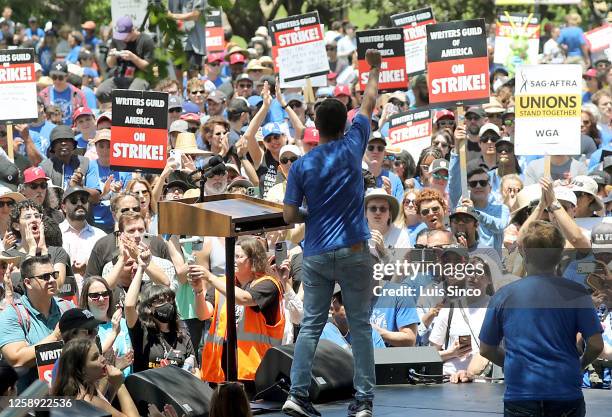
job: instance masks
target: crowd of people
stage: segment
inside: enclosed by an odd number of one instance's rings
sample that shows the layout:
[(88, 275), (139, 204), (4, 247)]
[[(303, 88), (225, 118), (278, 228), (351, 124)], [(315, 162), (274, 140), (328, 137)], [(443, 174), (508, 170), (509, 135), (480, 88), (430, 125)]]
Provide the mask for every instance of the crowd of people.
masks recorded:
[[(566, 26), (547, 25), (542, 35), (541, 62), (583, 65), (584, 92), (581, 116), (580, 155), (550, 155), (550, 177), (545, 176), (545, 157), (515, 155), (514, 79), (506, 67), (493, 63), (494, 37), (488, 38), (491, 61), (490, 100), (464, 109), (434, 108), (432, 141), (417, 156), (390, 142), (389, 119), (393, 114), (429, 106), (426, 74), (413, 77), (405, 90), (380, 95), (376, 89), (381, 56), (369, 50), (370, 84), (362, 90), (357, 81), (356, 27), (349, 22), (334, 22), (324, 36), (330, 70), (326, 86), (315, 89), (312, 103), (300, 88), (281, 89), (271, 56), (271, 39), (266, 27), (260, 27), (245, 49), (233, 42), (227, 29), (225, 52), (207, 54), (198, 41), (203, 8), (168, 12), (183, 26), (189, 69), (151, 85), (138, 73), (154, 63), (155, 40), (126, 15), (102, 31), (92, 20), (75, 29), (52, 21), (42, 26), (34, 15), (24, 25), (13, 21), (10, 6), (2, 10), (0, 49), (15, 46), (34, 48), (37, 54), (38, 120), (13, 126), (13, 161), (8, 158), (7, 126), (0, 125), (0, 273), (3, 277), (0, 309), (1, 395), (16, 395), (37, 379), (35, 347), (60, 340), (65, 344), (50, 383), (52, 395), (80, 398), (117, 416), (137, 416), (138, 410), (123, 382), (130, 374), (175, 365), (217, 387), (211, 416), (250, 415), (246, 398), (254, 395), (254, 377), (268, 348), (297, 341), (290, 396), (284, 410), (294, 416), (320, 416), (308, 400), (311, 359), (320, 336), (355, 354), (357, 394), (348, 415), (364, 417), (372, 415), (374, 348), (433, 346), (443, 359), (445, 380), (459, 384), (492, 375), (494, 365), (504, 365), (504, 350), (498, 346), (505, 339), (507, 382), (544, 390), (542, 400), (578, 399), (580, 388), (611, 388), (612, 376), (612, 221), (612, 66), (607, 56), (590, 52), (576, 14), (568, 14)], [(207, 236), (199, 243), (159, 230), (158, 204), (168, 200), (196, 201), (203, 186), (205, 196), (238, 193), (285, 204), (284, 217), (292, 228), (238, 239), (235, 258), (238, 384), (222, 384), (226, 379), (226, 264), (224, 239)], [(160, 91), (168, 94), (168, 159), (161, 174), (118, 171), (111, 166), (112, 118), (111, 95), (114, 88)], [(575, 319), (571, 312), (555, 315), (501, 314), (517, 293), (537, 295), (542, 303), (564, 302), (544, 295), (545, 277), (555, 277), (589, 298)], [(372, 274), (394, 261), (470, 265), (473, 272), (460, 275), (455, 271)], [(506, 396), (508, 415), (517, 415), (531, 397), (519, 388)], [(560, 358), (569, 362), (557, 384), (569, 389), (555, 392), (545, 380)], [(451, 286), (479, 291), (458, 298), (426, 295)], [(533, 366), (525, 352), (544, 356), (527, 385), (518, 374)], [(548, 344), (517, 342), (528, 331), (547, 337)], [(458, 149), (465, 142), (467, 150), (467, 171), (462, 172)], [(150, 407), (150, 415), (172, 417), (176, 410)], [(287, 246), (287, 259), (275, 262), (275, 245)], [(398, 291), (375, 296), (376, 291), (417, 288), (414, 297)], [(468, 191), (462, 190), (461, 175), (466, 175)], [(523, 327), (541, 321), (536, 330)]]

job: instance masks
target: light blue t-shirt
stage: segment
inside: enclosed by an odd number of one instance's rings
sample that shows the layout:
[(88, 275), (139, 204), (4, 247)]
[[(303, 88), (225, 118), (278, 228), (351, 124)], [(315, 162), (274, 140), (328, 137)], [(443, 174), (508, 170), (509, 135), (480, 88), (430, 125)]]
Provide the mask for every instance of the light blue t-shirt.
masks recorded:
[(38, 126), (31, 124), (29, 126), (30, 133), (34, 132), (38, 133), (39, 137), (38, 138), (39, 142), (38, 144), (32, 135), (32, 137), (38, 149), (41, 153), (43, 157), (47, 157), (47, 152), (50, 145), (50, 140), (51, 132), (56, 126), (55, 124), (45, 119), (45, 122)]
[(321, 334), (320, 339), (323, 340), (327, 340), (336, 344), (346, 350), (351, 350), (350, 339), (350, 332), (345, 336), (343, 336), (337, 326), (331, 322), (327, 322)]
[[(402, 328), (414, 324), (418, 324), (420, 321), (415, 306), (413, 298), (409, 296), (398, 296), (379, 296), (375, 298), (375, 304), (370, 317), (370, 322), (384, 329), (394, 332), (398, 332)], [(381, 335), (372, 327), (372, 336), (374, 348), (383, 348), (387, 347)], [(386, 290), (393, 289), (398, 290), (407, 286), (402, 284), (389, 282), (382, 287)]]
[[(93, 167), (92, 161), (90, 161), (87, 171), (84, 176), (84, 185), (85, 187), (101, 191), (100, 186), (100, 182), (97, 170)], [(75, 170), (72, 165), (64, 165), (63, 168), (64, 175), (63, 188), (66, 189)]]
[(63, 91), (59, 93), (54, 87), (50, 87), (50, 102), (55, 105), (59, 106), (62, 111), (63, 117), (63, 123), (68, 126), (72, 126), (72, 114), (75, 109), (72, 108), (72, 89), (69, 87)]
[(288, 178), (284, 203), (300, 207), (305, 197), (308, 208), (308, 214), (305, 222), (306, 226), (304, 248), (304, 256), (311, 256), (346, 247), (369, 239), (370, 235), (365, 217), (364, 200), (364, 186), (361, 165), (370, 131), (370, 121), (366, 116), (359, 114), (354, 118), (351, 126), (343, 138), (320, 145), (292, 164)]
[(567, 46), (567, 56), (582, 56), (582, 50), (581, 48), (586, 42), (583, 30), (578, 27), (566, 27), (561, 30), (559, 38), (557, 40), (557, 44), (563, 44)]
[[(129, 334), (129, 332), (126, 321), (123, 317), (120, 322), (120, 331), (113, 344), (113, 349), (117, 356), (125, 356), (132, 348), (131, 340)], [(102, 344), (111, 335), (112, 329), (112, 323), (111, 322), (103, 323), (98, 325), (98, 334)], [(122, 370), (125, 377), (129, 376), (133, 372), (132, 365)]]
[[(102, 200), (97, 204), (92, 207), (93, 221), (93, 226), (98, 227), (105, 231), (109, 232), (113, 230), (114, 222), (110, 207), (110, 199)], [(109, 169), (111, 168), (99, 165), (98, 160), (94, 160), (90, 162), (90, 168), (97, 172), (99, 183), (97, 189), (102, 190), (106, 181), (112, 173), (114, 181), (120, 180), (123, 188), (132, 177), (131, 172), (121, 172)]]
[(391, 183), (391, 194), (397, 199), (401, 206), (403, 199), (404, 188), (401, 179), (394, 173), (383, 168), (380, 175), (376, 179), (376, 188), (384, 188), (383, 177), (388, 177)]

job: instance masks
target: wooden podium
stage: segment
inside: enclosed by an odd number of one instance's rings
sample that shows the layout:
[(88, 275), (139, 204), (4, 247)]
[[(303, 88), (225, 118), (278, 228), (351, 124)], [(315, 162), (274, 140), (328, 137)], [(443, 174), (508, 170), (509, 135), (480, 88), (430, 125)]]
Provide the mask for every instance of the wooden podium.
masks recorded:
[(236, 237), (242, 235), (248, 235), (277, 230), (287, 229), (294, 226), (285, 223), (283, 219), (283, 205), (239, 194), (222, 194), (213, 196), (205, 197), (202, 202), (196, 202), (198, 198), (159, 202), (159, 208), (158, 229), (160, 234), (170, 234), (196, 236), (213, 236), (225, 238), (226, 263), (226, 297), (227, 319), (227, 368), (226, 381), (237, 381), (237, 369), (236, 352), (237, 346), (235, 312), (235, 278), (234, 261)]

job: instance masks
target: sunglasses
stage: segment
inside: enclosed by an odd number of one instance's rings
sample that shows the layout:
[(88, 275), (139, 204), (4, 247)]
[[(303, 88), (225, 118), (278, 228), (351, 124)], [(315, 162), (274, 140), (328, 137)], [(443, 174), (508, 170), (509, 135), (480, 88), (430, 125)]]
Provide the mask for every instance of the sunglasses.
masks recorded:
[(140, 207), (138, 206), (134, 207), (125, 207), (120, 209), (119, 211), (121, 214), (125, 213), (129, 211), (131, 211), (135, 213), (140, 213)]
[(89, 200), (87, 196), (81, 195), (83, 196), (73, 196), (68, 199), (69, 202), (73, 205), (75, 205), (80, 202), (82, 204), (87, 204)]
[(431, 144), (436, 147), (448, 148), (449, 146), (446, 142), (442, 141), (435, 141)]
[(59, 278), (59, 271), (52, 271), (54, 272), (46, 273), (42, 274), (33, 276), (30, 278), (34, 278), (42, 280), (47, 282), (51, 280), (52, 277), (55, 281), (56, 280)]
[(228, 134), (230, 132), (226, 131), (221, 131), (223, 132), (218, 132), (214, 133), (214, 136), (223, 136)]
[(269, 143), (273, 140), (277, 140), (280, 139), (281, 135), (275, 134), (270, 134), (264, 138), (264, 142)]
[(499, 139), (499, 137), (495, 136), (484, 136), (480, 138), (480, 142), (483, 143), (489, 143), (487, 142), (496, 143)]
[(591, 195), (585, 192), (579, 191), (575, 191), (576, 198), (578, 199), (582, 197), (590, 197)]
[(15, 202), (11, 200), (12, 201), (0, 201), (0, 208), (4, 208), (5, 206), (12, 207), (15, 205)]
[(367, 149), (369, 152), (373, 152), (375, 151), (380, 152), (384, 152), (385, 150), (385, 146), (383, 145), (368, 145)]
[(239, 84), (238, 83), (237, 88), (244, 89), (252, 88), (253, 85), (249, 83), (241, 83), (243, 84)]
[(467, 116), (464, 118), (468, 121), (477, 121), (481, 119), (481, 117), (477, 116)]
[(509, 147), (503, 147), (499, 146), (501, 147), (497, 148), (497, 153), (512, 153), (512, 149)]
[(474, 222), (474, 220), (472, 217), (466, 216), (458, 216), (460, 215), (456, 216), (451, 219), (451, 223), (461, 224), (461, 223), (465, 224)]
[(331, 47), (330, 46), (326, 47), (326, 50), (329, 51), (334, 51), (338, 48), (334, 47)]
[(431, 211), (432, 214), (436, 214), (441, 211), (441, 207), (439, 206), (434, 206), (434, 207), (421, 210), (420, 214), (424, 217), (429, 215)]
[(280, 163), (284, 165), (288, 163), (289, 162), (293, 163), (295, 162), (300, 158), (296, 156), (292, 156), (294, 157), (284, 157), (280, 158)]
[(216, 67), (220, 66), (220, 63), (216, 61), (212, 62), (210, 62), (206, 64), (210, 66), (212, 67)]
[(36, 190), (40, 188), (41, 190), (45, 190), (48, 188), (48, 184), (46, 182), (43, 182), (39, 183), (30, 183), (25, 185), (33, 190)]
[(52, 75), (51, 78), (53, 80), (63, 81), (66, 77), (62, 75)]
[(388, 212), (389, 208), (385, 206), (368, 206), (367, 210), (373, 213), (379, 212), (383, 214)]
[(414, 199), (405, 199), (403, 202), (404, 205), (410, 205), (410, 204), (414, 205), (416, 200)]
[(453, 121), (455, 120), (440, 120), (436, 123), (440, 126), (453, 126), (455, 122)]
[(187, 129), (187, 132), (191, 133), (195, 133), (194, 134), (198, 132), (199, 128), (195, 127), (191, 127)]
[(395, 155), (385, 155), (384, 158), (384, 160), (391, 161), (395, 161), (396, 158)]
[(510, 126), (514, 125), (514, 120), (512, 119), (506, 119), (502, 121), (505, 126)]
[(88, 298), (92, 300), (96, 300), (109, 298), (110, 296), (110, 291), (102, 291), (104, 292), (100, 292), (88, 293)]
[(489, 183), (489, 180), (475, 180), (473, 181), (468, 181), (468, 183), (471, 188), (475, 188), (478, 186), (482, 187), (482, 188), (486, 187)]
[(433, 173), (432, 176), (434, 179), (443, 180), (448, 180), (449, 176), (448, 174)]
[(511, 192), (518, 193), (521, 191), (521, 188), (515, 188), (509, 187), (505, 190), (507, 190), (507, 192)]
[(427, 245), (423, 244), (415, 244), (414, 247), (414, 249), (426, 249), (427, 247)]
[(206, 91), (204, 90), (193, 90), (195, 91), (190, 91), (190, 95), (191, 94), (195, 95), (200, 94), (202, 95), (206, 93)]
[(168, 110), (169, 113), (181, 113), (182, 111), (182, 109), (180, 108), (173, 108)]
[(402, 166), (403, 162), (400, 160), (396, 159), (394, 162), (394, 166), (398, 167), (401, 166)]

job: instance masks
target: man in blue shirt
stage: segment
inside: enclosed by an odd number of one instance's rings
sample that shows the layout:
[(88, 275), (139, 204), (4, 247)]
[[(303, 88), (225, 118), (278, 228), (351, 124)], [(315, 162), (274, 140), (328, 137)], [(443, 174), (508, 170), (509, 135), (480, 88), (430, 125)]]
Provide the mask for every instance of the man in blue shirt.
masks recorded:
[(71, 303), (54, 297), (58, 290), (57, 285), (58, 272), (54, 272), (50, 258), (46, 255), (27, 257), (20, 266), (21, 280), (26, 292), (13, 306), (9, 306), (0, 315), (0, 348), (3, 356), (13, 367), (22, 367), (30, 371), (19, 380), (20, 391), (36, 379), (35, 352), (35, 346), (61, 340), (58, 323), (63, 312), (75, 306)]
[(44, 38), (44, 31), (38, 26), (38, 22), (36, 16), (29, 16), (28, 23), (29, 27), (25, 31), (25, 39), (31, 40), (35, 48), (37, 46), (39, 41)]
[(29, 131), (37, 148), (43, 157), (47, 157), (47, 153), (50, 143), (50, 136), (51, 132), (56, 125), (48, 120), (47, 120), (44, 101), (39, 97), (37, 98), (38, 106), (38, 120), (29, 124)]
[(375, 348), (396, 347), (415, 347), (418, 333), (419, 317), (415, 306), (414, 299), (408, 293), (409, 286), (404, 284), (391, 282), (383, 283), (379, 282), (380, 287), (377, 287), (374, 293), (377, 297), (371, 316), (373, 344)]
[[(602, 328), (589, 294), (581, 285), (554, 275), (562, 256), (565, 240), (560, 230), (552, 223), (536, 220), (523, 229), (519, 238), (519, 249), (524, 259), (527, 276), (500, 289), (491, 300), (480, 333), (480, 354), (494, 363), (504, 367), (506, 390), (504, 398), (504, 416), (556, 416), (581, 417), (585, 415), (585, 406), (581, 388), (582, 372), (603, 350)], [(577, 335), (587, 344), (581, 357), (576, 346)]]
[(392, 195), (397, 199), (400, 204), (403, 200), (403, 187), (401, 179), (394, 173), (388, 170), (383, 168), (386, 144), (386, 139), (378, 132), (374, 132), (369, 139), (365, 155), (365, 160), (368, 165), (368, 169), (376, 179), (376, 187), (386, 189), (390, 187)]
[[(284, 220), (289, 223), (305, 223), (303, 272), (304, 292), (304, 317), (296, 345), (292, 367), (290, 395), (283, 406), (283, 411), (293, 416), (320, 416), (308, 398), (312, 364), (317, 344), (326, 321), (335, 281), (339, 282), (342, 291), (344, 304), (350, 325), (355, 365), (355, 399), (349, 406), (349, 416), (371, 417), (375, 378), (372, 339), (368, 307), (371, 299), (372, 263), (367, 242), (370, 236), (365, 217), (364, 200), (364, 186), (361, 163), (370, 133), (370, 119), (376, 102), (381, 56), (378, 50), (367, 50), (366, 61), (370, 65), (369, 78), (360, 110), (346, 134), (344, 132), (347, 116), (346, 107), (337, 99), (326, 99), (317, 108), (316, 126), (320, 136), (320, 144), (293, 164), (290, 170), (284, 201)], [(308, 210), (302, 206), (305, 200)]]
[[(478, 226), (479, 244), (481, 248), (492, 247), (501, 252), (504, 230), (509, 222), (509, 211), (508, 207), (496, 201), (491, 191), (492, 189), (488, 170), (477, 161), (470, 161), (467, 167), (467, 176), (470, 198), (461, 199), (460, 170), (459, 162), (457, 157), (452, 157), (450, 162), (449, 193), (451, 208), (455, 208), (459, 205), (470, 207), (474, 209), (474, 213), (478, 219)], [(456, 135), (457, 146), (460, 141), (465, 139), (465, 135)]]

